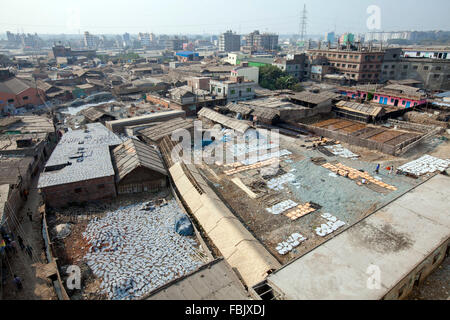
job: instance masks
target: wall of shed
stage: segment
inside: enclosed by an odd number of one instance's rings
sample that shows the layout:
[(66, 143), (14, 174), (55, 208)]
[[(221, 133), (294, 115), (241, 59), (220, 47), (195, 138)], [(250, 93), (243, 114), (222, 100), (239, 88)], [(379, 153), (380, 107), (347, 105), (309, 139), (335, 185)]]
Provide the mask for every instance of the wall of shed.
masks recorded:
[[(108, 177), (104, 177), (60, 185), (42, 188), (42, 191), (46, 204), (51, 207), (62, 207), (67, 205), (70, 203), (81, 203), (89, 201), (111, 198), (116, 197), (116, 187), (113, 175)], [(81, 187), (81, 192), (77, 194), (74, 190)]]
[(119, 182), (117, 186), (117, 190), (118, 194), (138, 193), (143, 192), (156, 192), (167, 186), (167, 180), (166, 176), (158, 172), (141, 167), (139, 167), (131, 172)]

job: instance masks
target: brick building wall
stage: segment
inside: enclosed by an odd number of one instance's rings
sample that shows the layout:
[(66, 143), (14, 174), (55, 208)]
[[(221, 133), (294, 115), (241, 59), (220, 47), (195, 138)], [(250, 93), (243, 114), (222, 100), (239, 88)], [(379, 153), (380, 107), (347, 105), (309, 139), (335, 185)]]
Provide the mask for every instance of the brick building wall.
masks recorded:
[(62, 207), (67, 205), (70, 203), (81, 203), (89, 201), (111, 198), (116, 197), (116, 190), (114, 176), (108, 176), (110, 177), (105, 177), (71, 183), (43, 188), (42, 191), (46, 204), (51, 207)]

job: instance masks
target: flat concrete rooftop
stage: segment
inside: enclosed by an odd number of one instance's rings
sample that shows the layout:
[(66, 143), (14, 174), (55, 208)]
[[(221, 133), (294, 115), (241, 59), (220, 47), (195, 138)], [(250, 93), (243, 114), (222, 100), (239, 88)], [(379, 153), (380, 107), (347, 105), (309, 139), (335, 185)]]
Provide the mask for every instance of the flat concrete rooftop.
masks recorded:
[[(268, 277), (268, 282), (287, 299), (303, 300), (310, 299), (381, 299), (396, 285), (439, 246), (450, 238), (450, 210), (448, 204), (450, 193), (450, 178), (443, 175), (437, 175), (417, 187), (325, 243), (275, 272)], [(380, 268), (381, 289), (369, 289), (366, 284), (370, 275), (367, 271), (370, 265), (376, 265)]]

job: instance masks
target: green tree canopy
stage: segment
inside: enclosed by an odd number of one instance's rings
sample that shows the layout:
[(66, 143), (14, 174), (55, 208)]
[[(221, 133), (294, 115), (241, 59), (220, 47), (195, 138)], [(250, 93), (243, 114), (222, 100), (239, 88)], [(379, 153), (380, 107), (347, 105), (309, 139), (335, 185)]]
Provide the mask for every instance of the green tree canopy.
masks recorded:
[[(264, 66), (260, 68), (259, 82), (261, 87), (272, 90), (293, 89), (297, 84), (300, 81), (296, 78), (283, 71), (275, 66)], [(295, 88), (300, 89), (298, 86)]]

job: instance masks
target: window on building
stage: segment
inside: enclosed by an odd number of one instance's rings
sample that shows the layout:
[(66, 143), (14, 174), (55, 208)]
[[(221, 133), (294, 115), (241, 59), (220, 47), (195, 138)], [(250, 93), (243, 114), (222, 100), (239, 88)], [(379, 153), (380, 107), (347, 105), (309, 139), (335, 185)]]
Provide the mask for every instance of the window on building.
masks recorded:
[(428, 66), (424, 66), (423, 70), (429, 70), (429, 67)]
[(14, 99), (8, 99), (8, 103), (14, 103)]
[(440, 74), (435, 74), (432, 76), (436, 79), (440, 78)]
[(221, 93), (223, 91), (221, 90), (223, 89), (219, 88), (217, 89), (218, 93)]
[(441, 67), (435, 67), (435, 70), (440, 71), (441, 69)]
[(400, 74), (404, 77), (407, 76), (407, 72), (403, 72)]
[(403, 99), (402, 104), (402, 105), (406, 105), (404, 104), (406, 103)]
[(233, 88), (231, 91), (231, 94), (235, 94), (235, 90)]
[(29, 99), (29, 97), (28, 96), (24, 96), (23, 99), (25, 101)]
[(82, 192), (82, 188), (77, 188), (73, 190), (75, 191), (73, 192), (77, 193), (81, 193)]
[(354, 78), (355, 78), (355, 74), (352, 74), (351, 77)]
[(391, 68), (394, 69), (395, 69), (395, 65), (391, 65)]
[(384, 65), (384, 69), (388, 69), (389, 66), (388, 65)]
[(368, 74), (368, 78), (372, 78), (372, 74)]
[(366, 74), (363, 74), (362, 77), (363, 79), (366, 78)]
[(342, 67), (345, 68), (346, 66), (346, 64), (342, 64)]
[(403, 68), (403, 69), (407, 70), (405, 69), (408, 69), (408, 65), (404, 65)]
[(246, 88), (247, 92), (252, 92), (252, 88), (247, 88), (247, 90)]
[(347, 59), (347, 55), (344, 55), (343, 58), (346, 59)]
[(387, 75), (387, 72), (385, 71), (382, 72), (383, 75)]
[(394, 101), (393, 97), (392, 99), (391, 97), (391, 103), (395, 102)]
[(373, 65), (369, 65), (369, 69), (373, 69)]
[(338, 55), (338, 58), (342, 58), (342, 55)]

